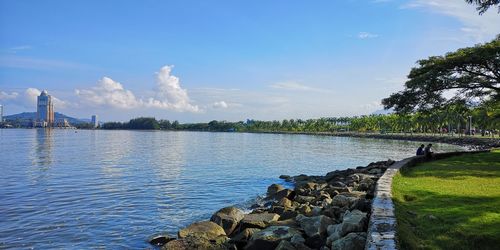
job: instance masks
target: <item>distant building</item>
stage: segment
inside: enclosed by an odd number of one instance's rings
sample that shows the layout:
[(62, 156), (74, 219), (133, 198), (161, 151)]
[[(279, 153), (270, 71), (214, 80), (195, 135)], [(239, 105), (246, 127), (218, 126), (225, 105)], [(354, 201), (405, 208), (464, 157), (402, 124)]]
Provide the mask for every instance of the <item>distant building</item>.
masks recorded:
[(91, 123), (95, 129), (96, 128), (97, 128), (99, 124), (98, 120), (98, 116), (96, 115), (92, 115), (91, 119)]
[(60, 118), (62, 119), (58, 119), (57, 123), (56, 121), (56, 126), (60, 128), (70, 128), (71, 126), (67, 120), (66, 118)]
[(37, 127), (52, 127), (55, 125), (54, 122), (54, 110), (53, 106), (52, 97), (48, 94), (46, 90), (43, 90), (41, 94), (37, 98), (37, 115), (35, 123), (36, 128)]
[(0, 122), (3, 122), (3, 105), (0, 105)]

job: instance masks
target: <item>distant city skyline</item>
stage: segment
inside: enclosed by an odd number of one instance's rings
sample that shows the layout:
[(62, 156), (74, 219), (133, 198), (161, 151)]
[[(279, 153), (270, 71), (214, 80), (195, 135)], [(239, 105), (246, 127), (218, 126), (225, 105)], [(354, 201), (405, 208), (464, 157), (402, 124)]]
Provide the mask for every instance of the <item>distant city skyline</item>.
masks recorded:
[(184, 122), (204, 122), (212, 120), (236, 121), (248, 119), (272, 120), (348, 116), (369, 114), (381, 109), (380, 100), (401, 89), (408, 73), (417, 60), (492, 40), (500, 31), (500, 16), (494, 7), (480, 17), (472, 4), (468, 5), (465, 1), (431, 0), (316, 1), (312, 3), (299, 1), (253, 1), (249, 2), (219, 1), (214, 2), (202, 1), (63, 1), (0, 1), (0, 103), (4, 109), (4, 115), (36, 111), (36, 98), (45, 88), (52, 96), (55, 111), (77, 118), (88, 118), (98, 113), (100, 121), (125, 121), (135, 117), (147, 116)]

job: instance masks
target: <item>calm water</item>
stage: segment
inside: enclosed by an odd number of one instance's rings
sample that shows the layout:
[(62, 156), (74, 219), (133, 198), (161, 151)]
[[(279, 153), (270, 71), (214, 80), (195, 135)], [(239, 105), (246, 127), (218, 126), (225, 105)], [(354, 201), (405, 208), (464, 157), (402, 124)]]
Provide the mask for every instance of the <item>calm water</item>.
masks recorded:
[[(411, 142), (318, 136), (228, 133), (171, 132), (155, 131), (88, 131), (28, 129), (0, 129), (0, 248), (16, 248), (55, 249), (107, 248), (116, 249), (149, 247), (146, 238), (155, 232), (165, 231), (174, 234), (179, 228), (199, 219), (208, 219), (213, 212), (222, 207), (233, 204), (244, 204), (259, 194), (263, 194), (270, 183), (283, 183), (278, 178), (279, 174), (295, 175), (303, 173), (310, 174), (324, 174), (332, 170), (365, 165), (373, 161), (404, 158), (413, 155), (420, 142)], [(460, 148), (450, 145), (435, 145), (435, 151), (448, 151)]]

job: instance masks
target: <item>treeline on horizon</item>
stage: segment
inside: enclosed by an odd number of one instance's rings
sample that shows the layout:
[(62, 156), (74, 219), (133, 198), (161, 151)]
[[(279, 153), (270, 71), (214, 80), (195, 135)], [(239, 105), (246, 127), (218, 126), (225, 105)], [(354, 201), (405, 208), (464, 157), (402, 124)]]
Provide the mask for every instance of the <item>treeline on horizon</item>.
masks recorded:
[(460, 134), (468, 132), (470, 118), (472, 118), (472, 127), (478, 133), (487, 133), (493, 135), (500, 126), (500, 106), (492, 106), (488, 103), (475, 107), (468, 107), (465, 103), (461, 105), (454, 105), (444, 109), (426, 113), (420, 112), (405, 115), (401, 114), (371, 115), (348, 117), (338, 117), (311, 119), (304, 120), (300, 119), (287, 119), (280, 121), (276, 120), (272, 121), (250, 120), (234, 122), (212, 120), (207, 123), (179, 123), (178, 121), (158, 120), (152, 117), (141, 117), (132, 119), (128, 122), (106, 122), (99, 128), (104, 129), (159, 130), (190, 131), (233, 132), (305, 132), (309, 133), (364, 132), (397, 133), (441, 133), (454, 132)]

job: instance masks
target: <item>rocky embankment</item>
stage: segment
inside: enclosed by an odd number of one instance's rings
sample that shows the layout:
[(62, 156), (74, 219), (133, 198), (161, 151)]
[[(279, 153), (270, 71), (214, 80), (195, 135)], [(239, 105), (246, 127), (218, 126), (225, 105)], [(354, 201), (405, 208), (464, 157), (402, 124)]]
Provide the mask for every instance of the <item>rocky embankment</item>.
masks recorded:
[(254, 205), (251, 213), (247, 214), (235, 207), (225, 207), (213, 214), (209, 221), (196, 222), (180, 230), (176, 238), (165, 235), (152, 236), (149, 243), (161, 246), (161, 250), (196, 249), (242, 249), (255, 250), (278, 249), (282, 250), (333, 249), (364, 249), (371, 204), (377, 181), (394, 161), (393, 160), (372, 163), (365, 167), (330, 172), (324, 176), (313, 176), (301, 175), (293, 177), (287, 176), (279, 177), (295, 183), (295, 189), (288, 189), (275, 183), (268, 187), (265, 205)]

